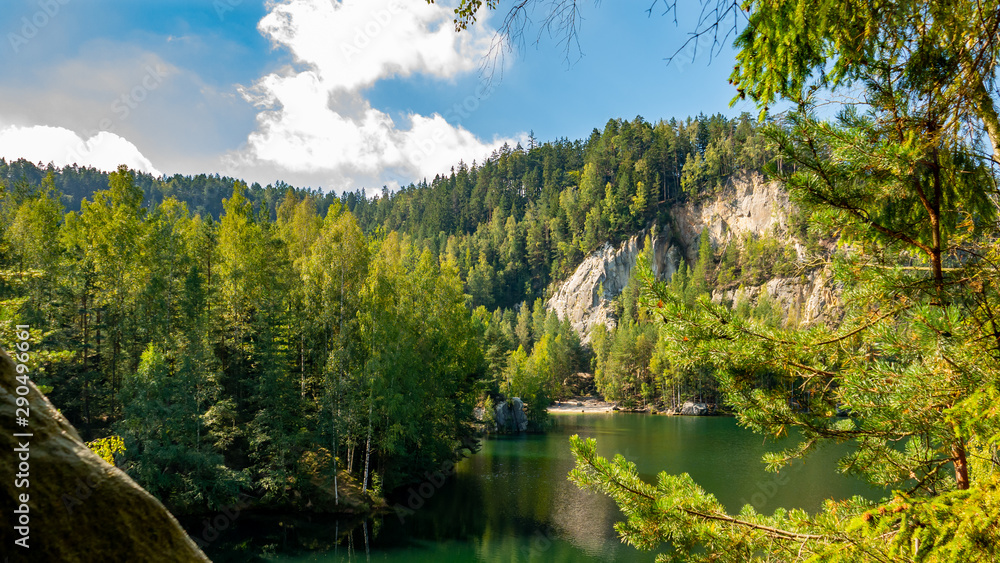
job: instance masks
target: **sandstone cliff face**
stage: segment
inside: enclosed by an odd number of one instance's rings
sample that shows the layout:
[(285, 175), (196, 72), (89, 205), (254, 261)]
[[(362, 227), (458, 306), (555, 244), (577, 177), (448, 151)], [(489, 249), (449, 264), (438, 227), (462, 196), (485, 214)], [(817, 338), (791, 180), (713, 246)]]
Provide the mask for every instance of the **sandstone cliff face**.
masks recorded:
[[(804, 248), (786, 232), (791, 206), (787, 192), (777, 182), (767, 182), (759, 174), (749, 174), (732, 181), (724, 194), (703, 202), (678, 206), (671, 210), (671, 224), (668, 233), (656, 226), (637, 234), (615, 247), (608, 244), (587, 256), (570, 278), (559, 285), (547, 304), (548, 309), (556, 311), (560, 318), (567, 318), (586, 343), (592, 328), (603, 322), (609, 329), (615, 326), (612, 302), (625, 288), (648, 233), (653, 245), (653, 268), (658, 278), (668, 281), (680, 264), (682, 255), (691, 265), (696, 261), (701, 230), (708, 228), (713, 247), (718, 248), (746, 234), (769, 235), (794, 246), (800, 259), (804, 256)], [(754, 303), (763, 292), (775, 299), (791, 319), (804, 324), (820, 322), (836, 316), (839, 304), (836, 289), (832, 287), (829, 272), (821, 269), (800, 277), (775, 278), (760, 286), (713, 293), (713, 299), (737, 302), (745, 298)]]
[(791, 204), (787, 193), (778, 182), (767, 182), (758, 174), (750, 174), (732, 181), (723, 194), (704, 202), (675, 207), (670, 214), (688, 260), (692, 263), (696, 260), (700, 234), (703, 228), (708, 228), (713, 245), (717, 247), (746, 233), (761, 235), (769, 232), (781, 238), (785, 234)]
[(547, 309), (556, 311), (561, 319), (569, 318), (571, 325), (581, 336), (584, 342), (588, 341), (591, 330), (598, 324), (602, 323), (612, 329), (616, 323), (612, 302), (626, 287), (648, 234), (652, 243), (653, 268), (658, 277), (668, 279), (677, 269), (681, 254), (677, 248), (668, 244), (668, 238), (659, 234), (655, 228), (636, 234), (615, 248), (608, 243), (587, 257), (570, 278), (561, 284), (547, 303)]
[(742, 287), (736, 290), (724, 291), (713, 291), (712, 296), (714, 301), (727, 301), (735, 303), (748, 299), (750, 303), (756, 303), (760, 296), (765, 293), (777, 302), (785, 312), (785, 318), (800, 325), (810, 325), (830, 321), (836, 321), (841, 312), (838, 289), (832, 282), (830, 270), (820, 269), (801, 277), (775, 278), (760, 286), (752, 287)]
[[(4, 475), (0, 482), (0, 503), (4, 508), (0, 521), (0, 546), (10, 562), (31, 561), (88, 562), (100, 561), (203, 562), (209, 561), (161, 503), (141, 488), (124, 473), (103, 461), (84, 444), (75, 430), (31, 382), (27, 385), (30, 414), (27, 427), (16, 426), (16, 403), (18, 382), (13, 360), (0, 349), (0, 457)], [(25, 535), (16, 529), (23, 522), (27, 522), (28, 534), (27, 549), (14, 544)], [(16, 487), (15, 474), (26, 468), (28, 487)], [(29, 437), (14, 437), (14, 432), (34, 434)], [(29, 495), (27, 504), (20, 501), (23, 494)]]

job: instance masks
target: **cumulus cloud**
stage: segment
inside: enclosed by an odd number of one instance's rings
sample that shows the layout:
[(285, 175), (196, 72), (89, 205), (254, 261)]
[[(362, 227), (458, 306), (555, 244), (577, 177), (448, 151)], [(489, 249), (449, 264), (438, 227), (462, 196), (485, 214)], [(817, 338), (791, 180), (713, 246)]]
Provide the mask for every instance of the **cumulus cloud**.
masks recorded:
[(113, 171), (121, 164), (156, 175), (161, 174), (135, 145), (118, 135), (107, 131), (101, 131), (85, 139), (69, 129), (49, 126), (31, 126), (25, 127), (13, 125), (0, 129), (0, 156), (9, 161), (24, 158), (32, 162), (51, 163), (58, 167), (76, 164), (83, 166), (91, 166), (102, 170)]
[(483, 140), (437, 113), (427, 116), (409, 112), (397, 122), (387, 113), (372, 106), (363, 93), (378, 80), (422, 74), (445, 80), (475, 70), (488, 51), (493, 31), (483, 24), (466, 33), (454, 33), (451, 9), (439, 5), (395, 0), (284, 0), (269, 4), (269, 14), (260, 21), (258, 30), (278, 48), (287, 49), (295, 58), (295, 67), (266, 75), (241, 93), (259, 109), (256, 129), (248, 136), (246, 148), (230, 157), (230, 166), (236, 169), (279, 168), (295, 175), (307, 173), (333, 182), (323, 187), (350, 189), (401, 180), (416, 180), (445, 172), (460, 160), (481, 159), (510, 139)]

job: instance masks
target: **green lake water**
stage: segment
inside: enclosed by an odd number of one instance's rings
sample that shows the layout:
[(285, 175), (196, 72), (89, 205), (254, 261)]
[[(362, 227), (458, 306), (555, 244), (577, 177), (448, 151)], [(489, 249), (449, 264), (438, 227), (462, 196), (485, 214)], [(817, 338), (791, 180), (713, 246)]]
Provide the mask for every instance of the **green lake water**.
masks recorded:
[(836, 459), (847, 451), (845, 447), (827, 447), (776, 474), (765, 472), (760, 456), (781, 446), (737, 426), (735, 419), (727, 417), (678, 417), (611, 413), (605, 414), (553, 414), (554, 426), (547, 434), (486, 439), (481, 451), (457, 464), (453, 478), (439, 486), (429, 481), (403, 490), (389, 501), (415, 510), (386, 514), (365, 522), (329, 518), (241, 517), (212, 544), (207, 553), (217, 561), (341, 562), (346, 561), (408, 562), (652, 561), (655, 556), (621, 544), (612, 526), (622, 517), (614, 503), (604, 496), (581, 491), (566, 478), (573, 465), (568, 439), (573, 434), (597, 438), (599, 454), (609, 457), (619, 453), (637, 463), (641, 476), (650, 481), (659, 471), (686, 472), (734, 513), (744, 504), (753, 504), (758, 511), (769, 513), (778, 507), (797, 507), (816, 512), (825, 498), (845, 498), (858, 494), (877, 499), (880, 494), (857, 480), (834, 472)]

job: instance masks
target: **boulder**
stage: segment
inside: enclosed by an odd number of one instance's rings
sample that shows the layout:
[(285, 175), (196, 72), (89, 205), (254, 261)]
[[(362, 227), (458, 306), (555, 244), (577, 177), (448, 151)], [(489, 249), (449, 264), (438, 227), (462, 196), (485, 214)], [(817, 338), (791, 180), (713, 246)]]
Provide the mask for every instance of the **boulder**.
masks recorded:
[(508, 401), (503, 401), (495, 407), (495, 417), (498, 431), (503, 432), (526, 432), (528, 425), (528, 421), (523, 402), (518, 396)]
[[(9, 562), (32, 561), (89, 562), (93, 561), (204, 562), (210, 561), (161, 503), (139, 486), (123, 472), (105, 462), (85, 445), (76, 431), (31, 382), (18, 381), (14, 361), (0, 349), (0, 464), (4, 474), (0, 480), (0, 504), (5, 507), (0, 518), (0, 544)], [(27, 399), (28, 416), (14, 404), (21, 395)], [(27, 522), (27, 540), (18, 528), (22, 522)], [(27, 426), (18, 426), (17, 418), (27, 419)], [(15, 543), (19, 538), (28, 548)], [(15, 432), (31, 436), (14, 436)]]
[(703, 416), (709, 414), (709, 409), (706, 403), (687, 402), (683, 403), (680, 414), (690, 416)]

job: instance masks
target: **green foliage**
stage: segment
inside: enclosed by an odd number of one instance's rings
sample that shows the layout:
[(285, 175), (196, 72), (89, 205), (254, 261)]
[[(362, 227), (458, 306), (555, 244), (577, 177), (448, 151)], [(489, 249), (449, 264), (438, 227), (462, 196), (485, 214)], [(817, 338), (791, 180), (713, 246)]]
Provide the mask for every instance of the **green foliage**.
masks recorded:
[(123, 439), (119, 436), (108, 436), (108, 437), (92, 441), (86, 444), (92, 451), (106, 462), (115, 466), (115, 456), (124, 453), (126, 450)]
[(246, 484), (246, 474), (226, 467), (223, 462), (223, 455), (209, 444), (202, 420), (212, 382), (203, 380), (191, 364), (179, 358), (171, 358), (178, 371), (174, 371), (162, 350), (151, 344), (143, 353), (137, 372), (126, 377), (123, 383), (123, 414), (114, 427), (128, 446), (122, 467), (148, 491), (176, 510), (188, 510), (200, 508), (218, 508), (234, 501), (241, 487)]
[(992, 38), (1000, 17), (1000, 6), (995, 2), (964, 1), (931, 2), (897, 1), (875, 5), (862, 1), (796, 0), (747, 3), (744, 8), (749, 14), (749, 22), (736, 38), (737, 62), (729, 80), (739, 90), (736, 99), (748, 96), (762, 104), (768, 104), (780, 98), (801, 102), (820, 88), (860, 84), (866, 87), (869, 79), (891, 70), (896, 87), (881, 94), (917, 97), (933, 92), (937, 100), (948, 100), (935, 108), (944, 129), (953, 133), (969, 124), (965, 117), (973, 117), (986, 132), (995, 150), (1000, 144), (1000, 125), (990, 91), (994, 85), (1000, 46)]
[[(324, 509), (377, 501), (383, 485), (387, 491), (442, 463), (475, 438), (471, 409), (489, 385), (482, 343), (487, 330), (470, 315), (457, 263), (413, 244), (407, 235), (365, 235), (352, 214), (337, 201), (320, 216), (317, 199), (289, 189), (273, 214), (254, 210), (253, 189), (237, 183), (223, 204), (221, 219), (191, 213), (186, 205), (170, 196), (147, 208), (136, 175), (123, 168), (109, 175), (109, 186), (63, 216), (53, 174), (38, 188), (26, 184), (14, 192), (0, 191), (3, 243), (0, 303), (9, 308), (10, 319), (45, 327), (38, 346), (45, 351), (36, 378), (86, 438), (111, 448), (110, 437), (120, 436), (119, 466), (173, 510), (181, 512), (212, 510), (233, 502), (240, 492), (249, 492), (267, 506)], [(500, 310), (490, 328), (493, 361), (504, 363), (513, 326)], [(344, 499), (354, 480), (372, 494)]]
[[(602, 131), (596, 130), (587, 142), (560, 140), (539, 145), (530, 149), (502, 147), (480, 164), (460, 164), (449, 175), (369, 199), (359, 192), (341, 197), (367, 233), (381, 229), (409, 234), (415, 245), (430, 249), (440, 257), (447, 255), (455, 259), (474, 306), (509, 309), (544, 296), (551, 283), (569, 275), (586, 254), (627, 237), (658, 219), (663, 226), (668, 220), (671, 206), (687, 198), (699, 199), (720, 189), (736, 172), (761, 171), (770, 156), (757, 132), (760, 126), (746, 115), (733, 119), (701, 115), (693, 119), (649, 123), (638, 117), (632, 121), (610, 120)], [(698, 182), (681, 181), (693, 158), (701, 162)]]
[(508, 354), (505, 360), (499, 392), (509, 398), (520, 397), (528, 407), (529, 423), (534, 430), (544, 429), (547, 424), (547, 409), (552, 401), (566, 396), (565, 381), (585, 367), (586, 355), (578, 336), (567, 321), (560, 321), (554, 312), (545, 312), (537, 301), (536, 308), (539, 318), (537, 340), (533, 341), (529, 353), (522, 345)]
[[(818, 226), (840, 234), (841, 249), (833, 265), (835, 283), (841, 287), (845, 313), (836, 326), (783, 327), (770, 297), (763, 293), (754, 307), (739, 303), (734, 311), (704, 295), (694, 299), (654, 279), (646, 266), (644, 302), (650, 315), (662, 322), (656, 365), (664, 375), (709, 368), (741, 424), (766, 435), (779, 436), (796, 426), (803, 438), (796, 446), (765, 456), (769, 469), (780, 470), (826, 441), (851, 442), (854, 450), (840, 461), (839, 469), (895, 492), (878, 503), (830, 501), (818, 516), (780, 510), (767, 518), (746, 507), (734, 517), (685, 476), (660, 475), (655, 486), (639, 481), (633, 465), (620, 458), (610, 462), (596, 455), (593, 442), (572, 442), (578, 465), (572, 476), (579, 485), (610, 494), (628, 517), (618, 528), (624, 540), (647, 549), (669, 542), (674, 560), (986, 561), (995, 559), (997, 524), (989, 512), (998, 499), (995, 445), (1000, 442), (1000, 421), (986, 403), (1000, 388), (994, 325), (998, 301), (996, 206), (997, 177), (968, 138), (977, 132), (948, 121), (959, 95), (941, 87), (941, 75), (868, 57), (897, 46), (890, 42), (865, 53), (864, 111), (854, 104), (829, 123), (815, 120), (808, 104), (767, 132), (789, 170), (785, 179), (794, 200)], [(780, 35), (804, 32), (803, 13), (786, 13), (787, 3), (772, 13), (753, 15), (765, 30), (785, 17)], [(898, 42), (923, 50), (923, 41), (948, 42), (922, 27)], [(749, 257), (781, 254), (763, 239), (743, 241)], [(776, 56), (772, 51), (754, 52), (744, 45), (743, 60)], [(749, 259), (741, 263), (750, 279), (764, 276)], [(703, 247), (693, 278), (701, 284), (705, 253)], [(728, 269), (742, 262), (723, 251), (722, 264)], [(887, 12), (910, 13), (911, 5), (898, 4)], [(850, 419), (834, 416), (839, 409), (849, 409)], [(978, 113), (989, 133), (989, 113)], [(954, 22), (950, 13), (934, 25)], [(942, 67), (944, 75), (961, 67)]]
[(646, 323), (629, 322), (617, 327), (608, 346), (602, 346), (602, 350), (596, 354), (595, 382), (598, 392), (610, 401), (620, 402), (625, 407), (635, 407), (654, 402), (654, 379), (649, 367), (657, 336), (656, 326)]
[(623, 541), (640, 549), (664, 549), (656, 561), (674, 562), (857, 561), (916, 561), (924, 563), (954, 561), (995, 561), (1000, 533), (997, 517), (997, 476), (969, 490), (949, 492), (928, 500), (900, 493), (878, 504), (857, 497), (843, 501), (828, 501), (820, 514), (811, 515), (801, 510), (778, 509), (771, 515), (759, 514), (749, 504), (737, 515), (729, 515), (715, 497), (697, 485), (688, 474), (670, 475), (662, 471), (653, 484), (640, 479), (635, 465), (618, 454), (611, 461), (596, 454), (596, 440), (574, 436), (569, 440), (577, 464), (568, 477), (580, 487), (611, 496), (622, 510), (626, 519), (615, 526)]
[[(528, 148), (503, 146), (480, 164), (459, 163), (450, 174), (369, 199), (363, 191), (336, 194), (296, 189), (279, 182), (273, 186), (245, 185), (235, 179), (213, 176), (154, 178), (146, 174), (129, 173), (128, 204), (150, 212), (166, 201), (182, 203), (205, 223), (233, 215), (232, 186), (241, 183), (240, 214), (274, 223), (269, 238), (281, 240), (293, 269), (309, 254), (309, 245), (318, 232), (320, 217), (348, 209), (366, 234), (395, 231), (407, 234), (415, 247), (430, 249), (438, 260), (454, 259), (472, 306), (508, 309), (543, 296), (551, 283), (570, 274), (588, 253), (629, 236), (657, 219), (665, 226), (672, 206), (688, 197), (697, 199), (713, 193), (737, 172), (761, 171), (770, 158), (758, 126), (747, 114), (735, 119), (700, 115), (695, 118), (650, 123), (638, 117), (631, 121), (612, 119), (586, 142), (561, 139)], [(0, 178), (22, 186), (20, 194), (34, 191), (48, 173), (58, 198), (51, 201), (75, 212), (110, 184), (113, 176), (91, 169), (72, 167), (41, 169), (24, 160), (0, 164)], [(692, 158), (700, 162), (698, 182), (681, 181)]]
[(711, 244), (710, 234), (707, 228), (703, 228), (701, 232), (699, 242), (698, 257), (692, 272), (689, 283), (693, 292), (697, 295), (707, 293), (713, 285), (714, 259), (714, 251)]

